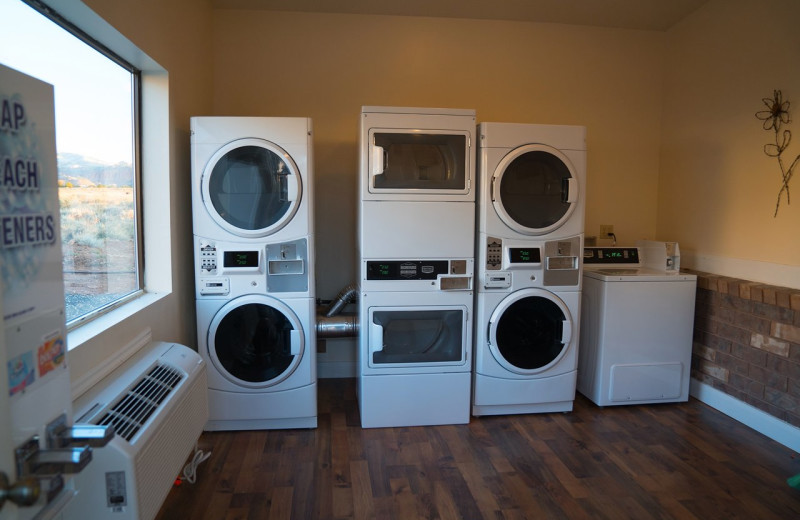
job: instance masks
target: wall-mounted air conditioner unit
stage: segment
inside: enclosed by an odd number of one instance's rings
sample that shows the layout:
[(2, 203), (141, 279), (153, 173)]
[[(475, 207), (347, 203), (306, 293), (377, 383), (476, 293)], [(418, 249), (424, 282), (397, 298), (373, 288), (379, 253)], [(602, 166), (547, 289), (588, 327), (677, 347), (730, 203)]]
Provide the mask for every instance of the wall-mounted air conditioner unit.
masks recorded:
[(208, 417), (206, 367), (201, 357), (194, 351), (182, 345), (161, 342), (148, 345), (74, 402), (74, 423), (113, 424), (117, 435), (106, 446), (93, 449), (93, 459), (83, 471), (75, 475), (74, 483), (76, 494), (64, 510), (64, 520), (151, 520), (156, 516), (172, 485), (192, 451)]

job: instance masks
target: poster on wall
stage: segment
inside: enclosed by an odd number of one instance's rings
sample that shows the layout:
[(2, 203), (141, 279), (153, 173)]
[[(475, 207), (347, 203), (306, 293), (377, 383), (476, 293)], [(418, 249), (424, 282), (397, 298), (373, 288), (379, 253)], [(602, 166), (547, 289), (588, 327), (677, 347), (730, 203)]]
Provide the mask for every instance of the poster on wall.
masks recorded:
[[(0, 64), (0, 279), (3, 301), (3, 315), (6, 351), (7, 394), (16, 400), (35, 389), (61, 379), (66, 371), (66, 331), (64, 313), (64, 296), (55, 137), (54, 93), (53, 86)], [(67, 373), (66, 386), (59, 389), (69, 398), (69, 378)], [(63, 408), (62, 404), (54, 404), (54, 411)]]

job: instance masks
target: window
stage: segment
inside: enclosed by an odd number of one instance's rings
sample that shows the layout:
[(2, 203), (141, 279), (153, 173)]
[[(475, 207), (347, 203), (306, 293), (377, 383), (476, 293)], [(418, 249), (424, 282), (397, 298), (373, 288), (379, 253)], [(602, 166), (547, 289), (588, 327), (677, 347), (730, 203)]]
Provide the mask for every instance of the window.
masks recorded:
[(65, 292), (66, 319), (69, 326), (80, 323), (139, 294), (142, 286), (140, 263), (142, 249), (138, 221), (139, 214), (138, 127), (139, 71), (36, 1), (0, 0), (0, 62), (53, 85), (55, 92), (57, 154)]

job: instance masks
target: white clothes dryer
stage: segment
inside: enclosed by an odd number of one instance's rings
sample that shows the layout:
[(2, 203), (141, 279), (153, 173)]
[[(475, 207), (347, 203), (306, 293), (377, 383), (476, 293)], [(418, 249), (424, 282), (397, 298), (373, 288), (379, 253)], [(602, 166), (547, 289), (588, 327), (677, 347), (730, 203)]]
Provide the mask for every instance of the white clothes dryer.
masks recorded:
[(580, 317), (580, 254), (583, 236), (579, 235), (568, 239), (519, 243), (515, 241), (495, 245), (499, 269), (481, 274), (482, 285), (476, 296), (475, 313), (475, 340), (472, 415), (489, 415), (567, 411), (572, 410), (576, 387)]
[(475, 202), (473, 184), (475, 169), (474, 140), (476, 115), (474, 110), (458, 109), (362, 106), (360, 130), (360, 200), (378, 201)]
[(212, 240), (240, 241), (267, 237), (279, 241), (309, 236), (313, 234), (312, 161), (312, 124), (309, 118), (263, 117), (191, 117), (192, 174), (193, 227), (195, 235)]
[(314, 326), (315, 299), (311, 298), (294, 298), (278, 299), (265, 294), (246, 294), (230, 298), (212, 298), (196, 300), (199, 353), (208, 364), (209, 416), (206, 430), (228, 430), (312, 428), (317, 426), (316, 332)]
[(471, 291), (429, 289), (421, 292), (382, 291), (362, 292), (359, 316), (360, 323), (358, 397), (362, 428), (395, 427), (469, 423), (470, 399), (473, 295)]
[(387, 107), (362, 107), (360, 131), (360, 158), (358, 222), (358, 246), (361, 259), (412, 258), (419, 259), (472, 257), (474, 252), (475, 206), (475, 110)]
[(480, 180), (478, 191), (478, 231), (489, 236), (512, 239), (548, 239), (573, 236), (584, 232), (584, 202), (586, 170), (586, 127), (578, 126), (501, 123), (481, 123), (478, 128), (478, 167)]

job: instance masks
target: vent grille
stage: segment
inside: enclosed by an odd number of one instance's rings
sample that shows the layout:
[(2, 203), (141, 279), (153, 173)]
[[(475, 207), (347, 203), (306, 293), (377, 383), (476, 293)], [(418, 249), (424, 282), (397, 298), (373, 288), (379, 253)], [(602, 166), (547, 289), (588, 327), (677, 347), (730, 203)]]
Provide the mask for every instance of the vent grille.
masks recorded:
[(113, 425), (116, 434), (129, 442), (150, 417), (183, 379), (183, 375), (175, 369), (165, 365), (156, 365), (149, 372), (136, 382), (133, 386), (96, 424), (103, 425)]

